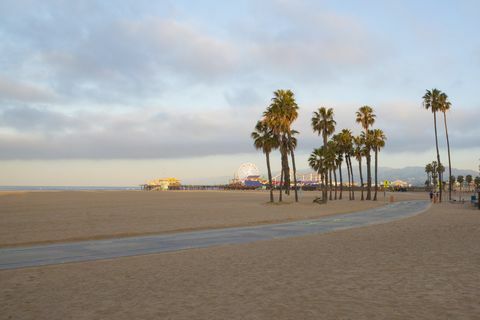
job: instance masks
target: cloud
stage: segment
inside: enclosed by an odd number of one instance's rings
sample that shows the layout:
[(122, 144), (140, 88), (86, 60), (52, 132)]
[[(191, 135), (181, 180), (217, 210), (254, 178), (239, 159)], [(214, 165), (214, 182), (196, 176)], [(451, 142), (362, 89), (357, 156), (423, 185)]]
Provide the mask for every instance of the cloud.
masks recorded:
[(7, 77), (2, 77), (0, 74), (0, 102), (52, 102), (57, 98), (55, 93), (48, 88), (41, 87), (34, 84), (24, 83), (19, 82)]
[[(97, 111), (67, 113), (47, 107), (26, 107), (4, 108), (0, 113), (0, 127), (7, 128), (9, 133), (0, 136), (0, 159), (121, 159), (164, 158), (181, 158), (214, 155), (226, 155), (255, 152), (249, 135), (255, 124), (257, 113), (240, 114), (234, 109), (205, 110), (194, 112), (159, 110), (154, 108), (146, 109), (141, 112), (128, 112), (116, 113)], [(392, 103), (376, 109), (378, 117), (374, 127), (383, 129), (388, 139), (384, 152), (392, 153), (417, 151), (421, 152), (434, 147), (434, 137), (431, 114), (411, 104), (405, 103)], [(452, 150), (465, 149), (478, 145), (477, 140), (480, 133), (475, 121), (480, 115), (480, 111), (458, 109), (449, 113), (450, 137)], [(310, 126), (311, 111), (304, 107), (294, 127), (300, 131), (298, 153), (309, 153), (312, 149), (321, 145), (321, 139), (312, 132)], [(338, 110), (336, 118), (338, 131), (345, 127), (351, 128), (357, 133), (361, 130), (357, 125), (349, 123), (343, 111)], [(442, 119), (438, 118), (439, 145), (444, 146), (445, 142)], [(388, 111), (404, 106), (404, 112), (395, 114)], [(350, 118), (354, 119), (354, 110), (349, 110)]]
[[(339, 71), (350, 73), (359, 69), (364, 70), (383, 60), (392, 52), (387, 41), (365, 26), (357, 17), (327, 10), (322, 4), (299, 1), (269, 1), (268, 4), (259, 4), (259, 10), (263, 14), (252, 27), (247, 29), (253, 41), (248, 43), (250, 56), (260, 70), (267, 68), (269, 72), (277, 73), (305, 80), (321, 82), (339, 77)], [(267, 24), (275, 24), (277, 28), (270, 28)]]
[(171, 158), (239, 153), (253, 151), (249, 137), (249, 129), (244, 119), (232, 120), (233, 116), (222, 111), (208, 112), (197, 114), (176, 112), (172, 113), (151, 111), (140, 113), (130, 113), (114, 114), (99, 112), (82, 112), (67, 116), (61, 112), (45, 109), (24, 107), (26, 108), (5, 109), (0, 115), (0, 125), (9, 129), (11, 133), (0, 136), (1, 159), (106, 159)]
[[(38, 3), (21, 1), (0, 7), (5, 10), (0, 16), (4, 30), (0, 35), (6, 63), (1, 66), (17, 77), (34, 80), (32, 86), (62, 96), (64, 101), (104, 103), (129, 105), (157, 99), (167, 92), (178, 92), (180, 88), (191, 88), (197, 86), (218, 86), (243, 87), (268, 83), (270, 78), (322, 82), (338, 77), (338, 71), (348, 72), (360, 68), (364, 69), (384, 56), (385, 45), (354, 17), (332, 12), (303, 3), (273, 3), (274, 10), (262, 11), (261, 17), (253, 20), (235, 18), (224, 32), (212, 31), (210, 22), (184, 15), (164, 14), (175, 10), (141, 2), (135, 9), (127, 2), (118, 2), (114, 8), (91, 1), (76, 3), (65, 1)], [(235, 98), (235, 93), (227, 93), (230, 104)], [(251, 10), (255, 10), (258, 4), (250, 3)], [(273, 22), (279, 27), (270, 28)], [(18, 15), (23, 19), (11, 19)]]
[(230, 106), (237, 107), (250, 107), (259, 104), (263, 100), (255, 89), (251, 87), (239, 87), (228, 90), (224, 95), (227, 101)]

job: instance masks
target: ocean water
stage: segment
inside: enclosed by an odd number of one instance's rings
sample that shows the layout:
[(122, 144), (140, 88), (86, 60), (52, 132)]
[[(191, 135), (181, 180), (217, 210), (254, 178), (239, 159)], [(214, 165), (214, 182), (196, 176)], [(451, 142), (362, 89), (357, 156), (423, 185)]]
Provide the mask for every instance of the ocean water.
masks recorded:
[(0, 191), (60, 191), (94, 191), (127, 190), (141, 190), (140, 186), (0, 186)]

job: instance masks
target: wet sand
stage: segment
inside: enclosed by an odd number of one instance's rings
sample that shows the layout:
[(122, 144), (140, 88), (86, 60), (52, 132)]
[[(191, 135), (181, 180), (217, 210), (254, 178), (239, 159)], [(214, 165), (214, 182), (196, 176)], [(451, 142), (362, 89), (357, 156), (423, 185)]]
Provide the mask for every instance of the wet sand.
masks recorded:
[[(216, 191), (181, 191), (159, 192), (123, 191), (99, 191), (89, 192), (81, 191), (73, 192), (63, 191), (61, 192), (32, 192), (4, 193), (0, 198), (0, 247), (42, 244), (57, 242), (74, 241), (154, 234), (272, 223), (314, 218), (340, 213), (357, 211), (383, 205), (383, 195), (379, 196), (380, 201), (352, 201), (346, 200), (329, 202), (326, 206), (312, 203), (318, 192), (301, 192), (301, 203), (292, 204), (293, 196), (287, 197), (285, 204), (268, 204), (268, 192)], [(396, 199), (414, 198), (427, 198), (425, 193), (395, 193)]]
[(391, 223), (291, 239), (264, 241), (241, 245), (234, 245), (100, 261), (0, 271), (0, 319), (266, 319), (478, 319), (480, 304), (480, 213), (465, 204), (441, 204), (420, 215)]

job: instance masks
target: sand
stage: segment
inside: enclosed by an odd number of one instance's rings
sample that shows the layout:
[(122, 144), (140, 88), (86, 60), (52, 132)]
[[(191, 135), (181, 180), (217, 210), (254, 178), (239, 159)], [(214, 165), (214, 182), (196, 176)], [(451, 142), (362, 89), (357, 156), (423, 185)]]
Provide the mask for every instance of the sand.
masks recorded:
[[(346, 200), (330, 202), (326, 205), (319, 205), (312, 202), (319, 192), (301, 192), (301, 203), (292, 204), (292, 196), (282, 205), (268, 205), (268, 192), (198, 191), (146, 192), (136, 191), (121, 191), (65, 192), (32, 192), (4, 193), (0, 198), (0, 247), (41, 244), (57, 242), (74, 241), (164, 233), (281, 222), (319, 217), (333, 214), (350, 212), (384, 205), (382, 194), (379, 201), (352, 201)], [(415, 198), (427, 198), (425, 193), (395, 193), (396, 199)]]
[(0, 319), (478, 319), (480, 314), (480, 211), (469, 208), (468, 204), (441, 204), (420, 215), (395, 222), (311, 236), (238, 245), (233, 245), (99, 261), (0, 271)]

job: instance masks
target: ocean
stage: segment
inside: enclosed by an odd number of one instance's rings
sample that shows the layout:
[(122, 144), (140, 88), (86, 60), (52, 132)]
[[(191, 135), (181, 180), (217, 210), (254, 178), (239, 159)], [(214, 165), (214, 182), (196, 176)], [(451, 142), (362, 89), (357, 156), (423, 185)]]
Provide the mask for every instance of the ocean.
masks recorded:
[(118, 190), (116, 191), (125, 190), (141, 190), (140, 186), (0, 186), (0, 191), (111, 191)]

